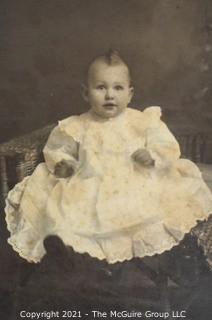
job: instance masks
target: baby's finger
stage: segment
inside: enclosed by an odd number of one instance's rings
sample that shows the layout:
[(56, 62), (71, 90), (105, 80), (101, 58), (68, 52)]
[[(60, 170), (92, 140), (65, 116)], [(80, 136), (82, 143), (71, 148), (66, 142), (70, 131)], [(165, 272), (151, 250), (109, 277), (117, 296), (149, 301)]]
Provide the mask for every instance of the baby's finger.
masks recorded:
[(135, 156), (135, 160), (138, 161), (143, 161), (144, 162), (149, 160), (150, 159), (151, 159), (149, 155), (146, 153), (142, 153), (144, 152), (140, 153), (137, 153)]
[(133, 157), (134, 161), (135, 161), (143, 165), (147, 166), (154, 165), (154, 161), (151, 156), (148, 152), (142, 153), (144, 152), (139, 152)]
[(135, 159), (138, 157), (142, 156), (145, 152), (145, 150), (141, 149), (136, 150), (132, 155), (132, 158)]

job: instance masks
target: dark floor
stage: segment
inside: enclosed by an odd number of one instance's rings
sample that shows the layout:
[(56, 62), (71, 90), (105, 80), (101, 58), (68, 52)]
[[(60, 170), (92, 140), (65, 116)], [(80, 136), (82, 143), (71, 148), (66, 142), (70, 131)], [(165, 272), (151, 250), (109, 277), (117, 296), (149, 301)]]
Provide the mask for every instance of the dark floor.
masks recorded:
[[(21, 319), (20, 311), (42, 312), (56, 310), (60, 313), (61, 318), (53, 317), (49, 319), (62, 319), (62, 310), (79, 310), (82, 314), (82, 319), (92, 319), (91, 310), (98, 309), (109, 313), (110, 310), (147, 311), (165, 311), (170, 313), (174, 310), (187, 310), (187, 320), (212, 320), (212, 277), (201, 251), (197, 248), (195, 239), (189, 235), (181, 245), (162, 255), (143, 259), (134, 259), (129, 262), (119, 263), (112, 265), (91, 258), (87, 255), (81, 255), (73, 252), (71, 248), (65, 247), (60, 239), (55, 237), (49, 238), (45, 243), (47, 254), (39, 264), (30, 264), (18, 257), (2, 238), (0, 270), (0, 319), (16, 320)], [(48, 314), (44, 314), (43, 318), (47, 318)], [(137, 319), (135, 316), (130, 319)], [(145, 315), (141, 318), (146, 319)]]

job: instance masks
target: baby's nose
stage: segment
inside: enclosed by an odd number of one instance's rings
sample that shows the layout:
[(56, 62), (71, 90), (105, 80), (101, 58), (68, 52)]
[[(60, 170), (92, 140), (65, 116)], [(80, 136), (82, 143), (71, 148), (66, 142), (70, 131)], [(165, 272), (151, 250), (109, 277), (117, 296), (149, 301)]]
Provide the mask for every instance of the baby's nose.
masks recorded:
[(113, 99), (114, 97), (114, 91), (111, 89), (107, 89), (106, 92), (105, 98), (108, 99)]

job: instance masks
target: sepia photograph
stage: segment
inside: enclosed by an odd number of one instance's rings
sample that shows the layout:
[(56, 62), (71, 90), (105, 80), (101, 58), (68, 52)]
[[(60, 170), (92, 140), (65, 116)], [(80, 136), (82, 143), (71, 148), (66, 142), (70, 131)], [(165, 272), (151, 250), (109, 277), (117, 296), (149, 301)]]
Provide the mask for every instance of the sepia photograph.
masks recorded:
[(21, 0), (1, 0), (0, 7), (0, 242), (0, 319), (8, 320), (31, 319), (152, 319), (211, 320), (212, 316), (212, 66), (212, 0)]

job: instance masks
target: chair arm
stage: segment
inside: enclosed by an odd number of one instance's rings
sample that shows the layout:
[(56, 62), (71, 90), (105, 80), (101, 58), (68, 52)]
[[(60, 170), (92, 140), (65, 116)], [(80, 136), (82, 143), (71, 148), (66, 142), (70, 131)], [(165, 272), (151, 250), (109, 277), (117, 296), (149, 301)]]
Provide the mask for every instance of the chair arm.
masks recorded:
[(197, 163), (211, 163), (212, 165), (212, 139), (210, 134), (203, 133), (199, 132), (200, 133), (176, 133), (175, 136), (180, 145), (181, 152), (182, 158), (187, 158)]
[(211, 270), (212, 270), (212, 214), (208, 219), (207, 221), (201, 222), (192, 230), (192, 233), (196, 236), (198, 240), (198, 244), (202, 247), (204, 254)]
[(6, 197), (8, 192), (16, 183), (20, 181), (26, 176), (31, 174), (39, 162), (43, 161), (43, 156), (42, 151), (47, 139), (55, 124), (53, 124), (37, 130), (29, 134), (13, 139), (8, 142), (4, 143), (0, 145), (0, 190), (0, 197), (1, 205), (5, 206), (4, 205), (4, 200)]

